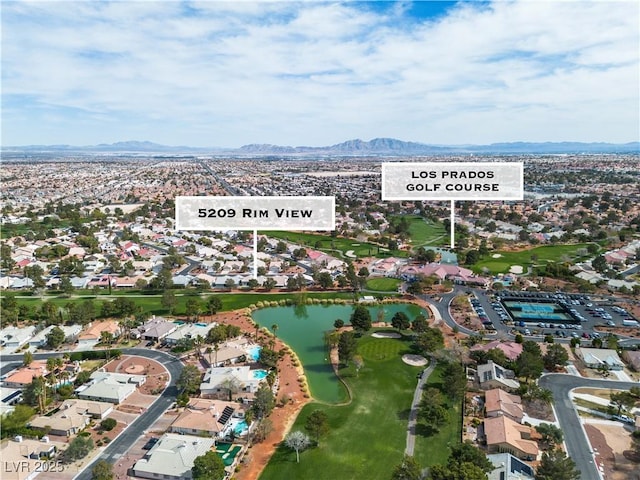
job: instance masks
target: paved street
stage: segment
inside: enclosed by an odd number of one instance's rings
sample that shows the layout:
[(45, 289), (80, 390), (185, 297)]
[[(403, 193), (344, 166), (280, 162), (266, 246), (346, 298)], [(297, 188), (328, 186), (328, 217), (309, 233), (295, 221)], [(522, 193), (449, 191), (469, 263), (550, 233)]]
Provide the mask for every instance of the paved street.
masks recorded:
[(581, 473), (581, 480), (602, 480), (594, 460), (594, 457), (581, 422), (572, 402), (569, 397), (569, 392), (576, 388), (583, 387), (613, 389), (628, 389), (639, 384), (634, 383), (606, 380), (591, 379), (563, 374), (549, 374), (540, 378), (539, 385), (552, 391), (554, 399), (554, 407), (560, 427), (563, 432), (568, 454), (575, 462)]
[(175, 400), (178, 393), (175, 385), (183, 366), (181, 362), (171, 355), (156, 351), (143, 349), (127, 349), (125, 354), (141, 356), (159, 361), (169, 372), (171, 377), (169, 385), (155, 402), (141, 415), (118, 437), (109, 444), (101, 454), (97, 457), (80, 473), (73, 478), (77, 480), (91, 480), (92, 476), (91, 471), (94, 464), (100, 460), (104, 460), (111, 464), (115, 464), (117, 460), (127, 452), (131, 447), (144, 433), (171, 405)]

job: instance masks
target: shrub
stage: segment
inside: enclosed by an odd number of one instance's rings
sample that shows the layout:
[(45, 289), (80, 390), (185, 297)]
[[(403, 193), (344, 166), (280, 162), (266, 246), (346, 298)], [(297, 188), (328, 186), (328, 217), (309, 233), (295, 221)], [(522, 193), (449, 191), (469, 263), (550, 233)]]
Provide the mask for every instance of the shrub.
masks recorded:
[(116, 426), (117, 425), (117, 421), (115, 419), (111, 418), (106, 418), (100, 423), (100, 427), (102, 430), (109, 431), (113, 430)]

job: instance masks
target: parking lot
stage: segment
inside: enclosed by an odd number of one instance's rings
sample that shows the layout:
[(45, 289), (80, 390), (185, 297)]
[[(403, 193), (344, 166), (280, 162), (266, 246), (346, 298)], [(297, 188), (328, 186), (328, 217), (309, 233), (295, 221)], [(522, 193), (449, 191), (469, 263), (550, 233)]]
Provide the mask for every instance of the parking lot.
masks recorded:
[[(526, 336), (542, 336), (551, 335), (558, 338), (580, 338), (588, 340), (602, 336), (593, 329), (598, 325), (613, 327), (634, 327), (633, 322), (638, 321), (625, 310), (611, 302), (596, 302), (589, 295), (558, 293), (510, 291), (504, 290), (492, 295), (478, 291), (470, 299), (472, 306), (487, 330), (516, 331)], [(513, 311), (504, 304), (508, 305), (517, 302), (521, 302), (526, 305), (540, 305), (539, 319), (530, 318), (522, 319), (513, 318)], [(535, 312), (529, 315), (536, 316)]]

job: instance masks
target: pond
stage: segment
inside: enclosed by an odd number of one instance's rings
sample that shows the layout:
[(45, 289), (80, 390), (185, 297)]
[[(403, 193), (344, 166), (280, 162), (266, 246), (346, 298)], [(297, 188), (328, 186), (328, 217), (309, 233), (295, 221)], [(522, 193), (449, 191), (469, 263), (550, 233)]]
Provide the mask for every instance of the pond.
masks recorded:
[[(312, 395), (317, 400), (329, 403), (338, 403), (347, 399), (347, 394), (343, 386), (335, 375), (329, 360), (324, 341), (324, 333), (333, 329), (333, 324), (336, 319), (342, 319), (348, 324), (354, 305), (304, 305), (300, 306), (267, 308), (254, 311), (252, 315), (255, 321), (262, 327), (266, 327), (271, 331), (272, 324), (278, 325), (277, 335), (296, 352), (304, 368)], [(412, 321), (418, 314), (429, 315), (418, 306), (411, 304), (384, 304), (384, 305), (368, 307), (370, 311), (373, 322), (380, 321), (390, 322), (397, 311), (404, 311)]]

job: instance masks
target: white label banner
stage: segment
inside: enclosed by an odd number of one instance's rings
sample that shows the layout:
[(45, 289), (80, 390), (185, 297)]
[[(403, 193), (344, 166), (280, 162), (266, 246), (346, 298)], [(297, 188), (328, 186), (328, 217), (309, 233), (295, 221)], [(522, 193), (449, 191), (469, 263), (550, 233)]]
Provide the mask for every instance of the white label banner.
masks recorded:
[(178, 196), (175, 201), (176, 223), (176, 230), (296, 230), (329, 231), (335, 229), (335, 197), (331, 196)]
[(435, 162), (417, 163), (389, 162), (382, 164), (382, 200), (522, 200), (524, 193), (523, 162)]

